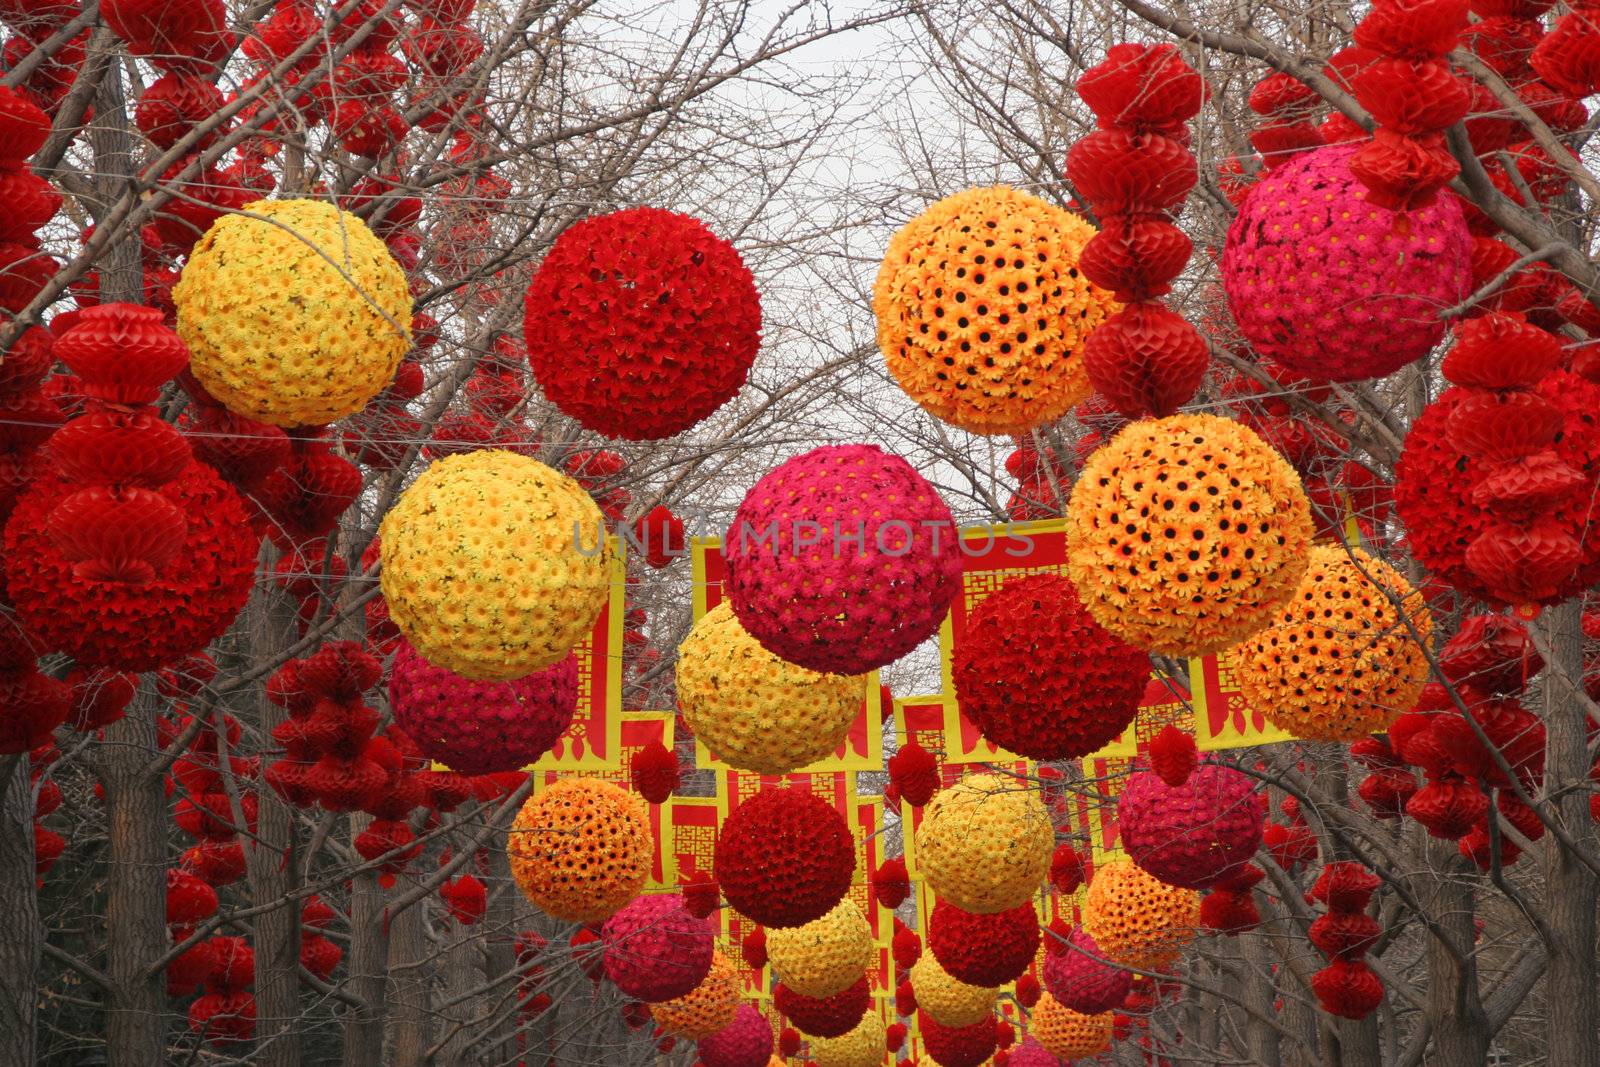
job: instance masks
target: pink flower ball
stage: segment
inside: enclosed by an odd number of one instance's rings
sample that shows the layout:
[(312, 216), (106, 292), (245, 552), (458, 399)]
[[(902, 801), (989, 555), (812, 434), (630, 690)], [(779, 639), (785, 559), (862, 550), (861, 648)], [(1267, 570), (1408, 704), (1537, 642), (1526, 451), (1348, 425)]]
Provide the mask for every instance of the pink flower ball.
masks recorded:
[(732, 1022), (716, 1033), (701, 1039), (698, 1044), (699, 1059), (708, 1067), (767, 1067), (773, 1053), (774, 1039), (771, 1024), (756, 1008), (746, 1002), (738, 1007)]
[(1264, 813), (1254, 794), (1252, 779), (1237, 771), (1214, 763), (1201, 763), (1182, 786), (1172, 787), (1151, 771), (1132, 774), (1118, 800), (1117, 817), (1123, 847), (1135, 864), (1168, 885), (1194, 889), (1210, 888), (1227, 880), (1249, 861), (1261, 844), (1264, 828)]
[(1120, 1007), (1131, 989), (1132, 973), (1106, 961), (1093, 938), (1079, 927), (1068, 938), (1068, 945), (1047, 955), (1043, 970), (1043, 984), (1052, 997), (1071, 1010), (1090, 1015)]
[(678, 894), (653, 894), (636, 897), (607, 920), (602, 929), (605, 974), (624, 994), (646, 1003), (656, 1003), (681, 997), (696, 989), (710, 971), (714, 950), (714, 931), (708, 923), (691, 915)]
[(572, 655), (551, 667), (510, 682), (472, 681), (425, 660), (408, 641), (400, 641), (388, 687), (396, 721), (415, 741), (424, 754), (462, 774), (475, 775), (524, 769), (546, 753), (570, 724), (579, 699), (577, 661)]
[(745, 496), (724, 541), (728, 594), (741, 625), (769, 651), (790, 662), (822, 673), (860, 675), (895, 661), (935, 632), (961, 585), (962, 558), (951, 513), (934, 488), (903, 459), (870, 445), (823, 446), (790, 460), (767, 474)]
[(1367, 190), (1350, 172), (1349, 162), (1358, 145), (1331, 146), (1309, 152), (1272, 171), (1252, 188), (1229, 229), (1221, 263), (1223, 283), (1235, 321), (1258, 353), (1294, 373), (1315, 380), (1347, 381), (1385, 376), (1426, 355), (1444, 335), (1441, 314), (1470, 293), (1472, 240), (1456, 197), (1445, 193), (1432, 206), (1401, 214), (1367, 203)]
[(1061, 1067), (1061, 1061), (1030, 1035), (1012, 1052), (1007, 1067)]

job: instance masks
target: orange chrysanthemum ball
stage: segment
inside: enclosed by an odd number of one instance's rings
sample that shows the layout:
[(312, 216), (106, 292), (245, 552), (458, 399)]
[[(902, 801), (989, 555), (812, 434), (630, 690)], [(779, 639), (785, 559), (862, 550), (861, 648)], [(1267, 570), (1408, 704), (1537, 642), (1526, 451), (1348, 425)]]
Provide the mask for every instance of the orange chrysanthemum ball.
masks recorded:
[(1082, 910), (1082, 926), (1107, 960), (1136, 968), (1158, 970), (1171, 963), (1185, 944), (1192, 939), (1199, 924), (1199, 896), (1195, 891), (1169, 886), (1127, 860), (1116, 860), (1101, 864), (1089, 886)]
[(1081, 353), (1086, 336), (1120, 307), (1109, 292), (1091, 285), (1077, 268), (1079, 256), (1096, 229), (1078, 216), (1025, 193), (1004, 186), (966, 190), (936, 202), (899, 230), (890, 242), (875, 283), (873, 306), (878, 325), (878, 342), (893, 376), (908, 395), (932, 414), (958, 427), (982, 434), (1016, 433), (1059, 418), (1091, 392)]
[(1423, 645), (1433, 632), (1425, 600), (1393, 567), (1358, 550), (1330, 544), (1312, 549), (1311, 564), (1294, 597), (1281, 610), (1276, 620), (1237, 647), (1232, 658), (1242, 694), (1250, 705), (1288, 733), (1307, 740), (1349, 742), (1386, 729), (1394, 717), (1414, 708), (1430, 672)]
[(650, 1005), (651, 1015), (661, 1028), (681, 1038), (696, 1040), (716, 1033), (732, 1022), (739, 1005), (739, 974), (737, 966), (719, 951), (714, 953), (710, 970), (700, 985), (684, 996)]
[(1054, 1056), (1067, 1061), (1095, 1056), (1111, 1045), (1115, 1012), (1108, 1011), (1093, 1015), (1086, 1015), (1067, 1008), (1047, 992), (1042, 994), (1029, 1019), (1029, 1033)]
[(1030, 900), (1049, 873), (1054, 849), (1054, 829), (1043, 804), (1025, 781), (995, 775), (971, 774), (936, 794), (926, 807), (914, 843), (927, 884), (940, 897), (969, 913), (990, 914), (1006, 911)]
[(554, 918), (571, 921), (596, 922), (610, 917), (639, 893), (649, 872), (654, 846), (644, 803), (635, 795), (608, 782), (591, 779), (560, 779), (523, 804), (507, 840), (512, 872), (519, 887), (532, 903)]
[(1269, 624), (1296, 589), (1307, 568), (1313, 532), (1309, 505), (1300, 479), (1288, 462), (1250, 429), (1230, 420), (1204, 414), (1182, 414), (1130, 424), (1089, 458), (1071, 496), (1067, 511), (1068, 567), (1082, 603), (1103, 628), (1138, 648), (1173, 656), (1201, 656), (1222, 651)]

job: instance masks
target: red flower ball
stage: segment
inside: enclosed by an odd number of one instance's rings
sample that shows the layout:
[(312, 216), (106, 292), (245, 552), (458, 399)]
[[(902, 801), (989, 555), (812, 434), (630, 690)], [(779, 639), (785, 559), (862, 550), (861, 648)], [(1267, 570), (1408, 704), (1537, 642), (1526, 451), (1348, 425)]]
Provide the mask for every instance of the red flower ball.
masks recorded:
[(639, 895), (606, 921), (601, 933), (605, 945), (604, 974), (626, 995), (649, 1004), (684, 996), (699, 986), (711, 969), (714, 947), (714, 930), (704, 919), (696, 918), (685, 909), (682, 896), (674, 894)]
[(1045, 989), (1062, 1005), (1081, 1014), (1092, 1015), (1121, 1006), (1131, 987), (1132, 973), (1105, 960), (1093, 938), (1080, 928), (1075, 928), (1063, 950), (1048, 954), (1042, 971)]
[(1168, 884), (1186, 888), (1208, 888), (1225, 882), (1252, 857), (1262, 842), (1264, 815), (1254, 793), (1252, 780), (1238, 771), (1212, 762), (1199, 765), (1180, 787), (1169, 786), (1153, 772), (1139, 772), (1130, 777), (1118, 799), (1118, 823), (1124, 849), (1138, 866)]
[(1031, 901), (1008, 910), (992, 914), (972, 914), (941, 900), (936, 903), (929, 919), (928, 945), (937, 961), (949, 975), (970, 985), (989, 987), (1004, 985), (1017, 979), (1032, 963), (1040, 942), (1040, 931), (1037, 916)]
[(769, 1063), (774, 1045), (774, 1036), (771, 1024), (759, 1010), (749, 1003), (743, 1003), (738, 1006), (731, 1023), (715, 1033), (700, 1039), (697, 1050), (701, 1061), (706, 1067), (765, 1067)]
[(871, 1000), (868, 978), (864, 976), (854, 984), (841, 992), (822, 998), (816, 998), (797, 993), (780, 983), (774, 989), (774, 1005), (800, 1032), (812, 1037), (830, 1038), (843, 1036), (853, 1030), (867, 1011)]
[(738, 912), (762, 926), (781, 929), (801, 926), (828, 913), (849, 891), (855, 865), (854, 843), (843, 817), (824, 800), (795, 788), (764, 789), (732, 811), (720, 830), (714, 860), (714, 873), (727, 900)]
[(963, 1027), (948, 1027), (938, 1023), (925, 1012), (917, 1012), (917, 1022), (928, 1056), (941, 1067), (981, 1067), (995, 1051), (997, 1035), (992, 1017), (986, 1017), (973, 1024)]

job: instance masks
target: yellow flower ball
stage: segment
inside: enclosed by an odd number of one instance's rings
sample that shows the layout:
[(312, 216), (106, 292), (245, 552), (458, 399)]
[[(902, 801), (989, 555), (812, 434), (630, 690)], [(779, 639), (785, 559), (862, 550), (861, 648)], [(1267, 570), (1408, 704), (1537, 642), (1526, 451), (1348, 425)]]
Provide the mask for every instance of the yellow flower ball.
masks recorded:
[(588, 632), (610, 596), (610, 548), (604, 543), (603, 516), (593, 501), (575, 481), (534, 460), (505, 451), (484, 450), (437, 460), (405, 491), (380, 524), (383, 592), (393, 621), (426, 660), (474, 680), (513, 680), (560, 662)]
[(1082, 908), (1082, 928), (1093, 938), (1101, 954), (1108, 960), (1144, 970), (1161, 970), (1173, 962), (1182, 949), (1194, 937), (1200, 921), (1200, 897), (1195, 891), (1166, 885), (1128, 860), (1115, 860), (1103, 864), (1095, 871)]
[(652, 1017), (664, 1029), (681, 1038), (696, 1040), (717, 1032), (731, 1023), (740, 1003), (738, 968), (722, 952), (715, 951), (709, 971), (698, 987), (681, 997), (649, 1005)]
[(1030, 899), (1048, 874), (1054, 849), (1054, 828), (1041, 801), (1025, 782), (1001, 776), (978, 774), (967, 776), (940, 792), (928, 803), (916, 833), (916, 852), (929, 888), (952, 905), (976, 914), (994, 914), (1014, 908)]
[(899, 386), (928, 412), (958, 427), (982, 434), (1017, 433), (1059, 418), (1092, 392), (1080, 354), (1087, 335), (1120, 307), (1110, 293), (1090, 284), (1077, 269), (1079, 256), (1096, 229), (1078, 216), (1025, 193), (1003, 186), (967, 190), (937, 201), (899, 230), (890, 242), (875, 282), (873, 303), (879, 346)]
[(835, 1038), (808, 1037), (808, 1042), (811, 1060), (819, 1067), (879, 1067), (887, 1051), (887, 1041), (884, 1023), (877, 1010), (869, 1008), (856, 1027), (843, 1036)]
[(392, 381), (398, 364), (411, 345), (412, 300), (403, 270), (362, 220), (324, 201), (294, 199), (251, 203), (240, 213), (221, 216), (195, 246), (173, 291), (178, 332), (191, 351), (193, 374), (214, 398), (236, 414), (280, 426), (322, 425), (355, 413)]
[(764, 774), (786, 774), (834, 753), (860, 711), (864, 690), (863, 677), (820, 673), (788, 662), (771, 653), (743, 628), (727, 600), (703, 616), (680, 645), (676, 671), (676, 686), (681, 709), (690, 728), (718, 758), (735, 767)]
[(977, 1023), (992, 1013), (1000, 989), (967, 984), (949, 975), (936, 960), (931, 951), (924, 951), (910, 970), (909, 976), (918, 1007), (942, 1025), (959, 1028)]
[(1270, 623), (1306, 572), (1313, 533), (1310, 509), (1300, 479), (1288, 462), (1251, 430), (1230, 420), (1204, 414), (1182, 414), (1132, 423), (1090, 456), (1073, 490), (1067, 509), (1068, 569), (1083, 604), (1102, 627), (1136, 647), (1169, 656), (1201, 656), (1222, 651)]
[(824, 916), (798, 927), (767, 929), (766, 937), (768, 959), (779, 980), (793, 992), (821, 999), (841, 992), (857, 982), (871, 963), (873, 947), (870, 927), (855, 902), (847, 896)]
[(1095, 1056), (1110, 1046), (1113, 1032), (1114, 1012), (1110, 1010), (1093, 1015), (1086, 1015), (1065, 1007), (1048, 992), (1044, 992), (1030, 1014), (1028, 1032), (1052, 1054), (1065, 1061)]
[[(1310, 567), (1294, 595), (1271, 624), (1238, 646), (1231, 657), (1245, 701), (1290, 734), (1308, 740), (1349, 742), (1387, 729), (1394, 717), (1415, 707), (1430, 671), (1422, 644), (1412, 635), (1412, 627), (1425, 644), (1433, 630), (1424, 598), (1392, 567), (1360, 550), (1331, 544), (1313, 548)], [(1389, 595), (1399, 597), (1404, 610), (1397, 610)]]
[(596, 923), (609, 917), (635, 897), (643, 887), (652, 864), (654, 845), (645, 804), (638, 796), (611, 783), (591, 778), (559, 779), (543, 791), (527, 799), (515, 819), (507, 843), (512, 874), (522, 892), (536, 906), (555, 919)]

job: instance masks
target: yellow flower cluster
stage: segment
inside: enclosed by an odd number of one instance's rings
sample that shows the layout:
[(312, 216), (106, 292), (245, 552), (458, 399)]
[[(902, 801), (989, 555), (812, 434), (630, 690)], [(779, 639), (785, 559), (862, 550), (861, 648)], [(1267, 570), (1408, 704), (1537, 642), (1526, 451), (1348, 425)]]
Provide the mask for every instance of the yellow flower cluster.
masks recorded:
[(555, 919), (593, 923), (607, 918), (632, 900), (644, 885), (652, 863), (654, 843), (643, 801), (634, 794), (608, 782), (583, 778), (561, 779), (526, 801), (516, 817), (507, 841), (512, 875), (528, 900)]
[[(1240, 645), (1232, 656), (1244, 699), (1282, 729), (1306, 740), (1349, 742), (1386, 729), (1394, 717), (1414, 708), (1430, 672), (1422, 644), (1432, 635), (1432, 621), (1423, 596), (1389, 565), (1357, 549), (1330, 544), (1313, 548), (1310, 566), (1297, 591), (1271, 624)], [(1403, 609), (1398, 611), (1390, 596), (1400, 599)]]
[(887, 1050), (885, 1026), (877, 1010), (869, 1008), (855, 1028), (845, 1035), (835, 1038), (808, 1037), (810, 1059), (819, 1067), (879, 1067)]
[(534, 460), (497, 449), (445, 457), (431, 465), (400, 498), (381, 523), (382, 589), (394, 622), (426, 660), (474, 680), (513, 680), (560, 662), (589, 631), (610, 595), (610, 547), (604, 543), (603, 516), (577, 482)]
[(676, 672), (677, 696), (687, 724), (716, 756), (734, 767), (765, 774), (784, 774), (833, 754), (860, 711), (865, 690), (863, 677), (820, 673), (788, 662), (772, 654), (744, 629), (726, 600), (700, 619), (680, 646)]
[(1049, 1052), (1065, 1062), (1095, 1056), (1110, 1046), (1114, 1022), (1114, 1012), (1110, 1010), (1093, 1015), (1085, 1015), (1064, 1006), (1048, 992), (1044, 992), (1030, 1014), (1028, 1032)]
[(918, 1007), (942, 1025), (959, 1028), (977, 1023), (992, 1013), (999, 989), (972, 985), (961, 981), (948, 974), (929, 951), (924, 951), (910, 970), (909, 976)]
[(1077, 268), (1080, 252), (1097, 231), (1080, 217), (1015, 189), (1001, 187), (968, 189), (934, 203), (899, 230), (891, 240), (876, 279), (873, 304), (879, 345), (894, 377), (908, 395), (935, 416), (971, 432), (987, 434), (1016, 433), (1061, 417), (1091, 392), (1080, 352), (1087, 335), (1120, 307), (1111, 294), (1090, 284)]
[(192, 372), (215, 399), (236, 414), (280, 426), (322, 425), (355, 413), (392, 381), (398, 364), (411, 345), (412, 302), (404, 273), (387, 249), (362, 220), (326, 202), (298, 199), (255, 202), (216, 221), (194, 248), (173, 291), (179, 333), (192, 352)]
[(766, 935), (768, 959), (779, 980), (792, 991), (815, 998), (829, 997), (846, 989), (859, 980), (870, 964), (873, 950), (871, 930), (859, 907), (847, 896), (824, 916), (798, 927), (768, 929)]
[(1251, 430), (1230, 420), (1201, 413), (1134, 422), (1090, 456), (1073, 490), (1067, 510), (1068, 569), (1083, 604), (1104, 628), (1138, 648), (1173, 656), (1200, 656), (1220, 652), (1267, 625), (1294, 591), (1306, 570), (1313, 533), (1309, 506), (1300, 479), (1288, 462)]
[(968, 775), (939, 793), (928, 803), (916, 835), (916, 852), (929, 888), (952, 905), (976, 914), (993, 914), (1014, 908), (1030, 899), (1049, 872), (1054, 846), (1054, 829), (1042, 802), (1024, 783), (992, 774)]
[(739, 1005), (738, 968), (721, 951), (715, 951), (709, 971), (698, 987), (681, 997), (649, 1005), (652, 1017), (664, 1029), (682, 1038), (696, 1040), (717, 1032), (732, 1022)]
[(1102, 864), (1095, 872), (1087, 892), (1082, 911), (1082, 928), (1093, 938), (1101, 954), (1108, 960), (1143, 969), (1160, 970), (1172, 962), (1185, 944), (1194, 938), (1200, 919), (1199, 895), (1194, 891), (1166, 885), (1128, 860), (1115, 860)]

